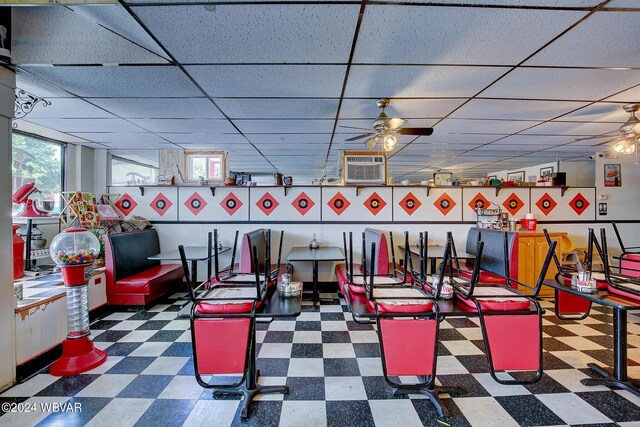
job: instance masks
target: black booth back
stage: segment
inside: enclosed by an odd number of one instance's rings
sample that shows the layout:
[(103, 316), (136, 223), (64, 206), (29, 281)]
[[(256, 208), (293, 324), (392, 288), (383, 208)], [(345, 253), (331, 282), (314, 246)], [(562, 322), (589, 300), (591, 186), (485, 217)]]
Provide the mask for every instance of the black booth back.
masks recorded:
[(160, 248), (158, 236), (155, 229), (140, 231), (107, 235), (111, 243), (115, 268), (115, 273), (114, 281), (120, 280), (160, 264), (160, 261), (153, 260), (149, 260), (148, 257), (160, 253)]
[(484, 270), (503, 276), (505, 275), (504, 233), (508, 234), (508, 246), (509, 254), (513, 253), (512, 249), (515, 241), (516, 233), (497, 230), (484, 229), (480, 230), (475, 228), (471, 228), (468, 233), (466, 244), (466, 252), (472, 254), (476, 254), (478, 237), (478, 233), (481, 232), (481, 239), (484, 243), (483, 252), (480, 267)]

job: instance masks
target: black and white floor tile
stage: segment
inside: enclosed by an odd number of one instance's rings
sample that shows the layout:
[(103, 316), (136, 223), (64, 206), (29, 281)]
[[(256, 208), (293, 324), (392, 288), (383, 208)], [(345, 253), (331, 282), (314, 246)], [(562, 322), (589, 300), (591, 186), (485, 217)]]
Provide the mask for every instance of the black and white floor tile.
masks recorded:
[[(582, 321), (561, 321), (553, 316), (551, 303), (543, 302), (548, 310), (543, 320), (545, 373), (542, 380), (535, 385), (503, 386), (493, 381), (488, 373), (478, 321), (473, 318), (447, 318), (441, 325), (437, 380), (443, 385), (464, 387), (468, 393), (443, 398), (451, 417), (442, 420), (425, 396), (394, 397), (383, 378), (377, 337), (373, 326), (354, 323), (342, 297), (332, 305), (321, 305), (319, 313), (306, 304), (299, 318), (258, 325), (258, 367), (261, 371), (260, 384), (289, 384), (290, 395), (261, 395), (251, 406), (249, 419), (243, 422), (239, 416), (239, 397), (213, 397), (211, 391), (201, 388), (194, 380), (188, 319), (176, 319), (176, 312), (187, 302), (176, 295), (146, 311), (115, 312), (93, 323), (92, 329), (96, 345), (109, 353), (107, 362), (95, 369), (75, 377), (60, 378), (49, 375), (46, 370), (0, 395), (0, 402), (27, 403), (31, 411), (0, 413), (0, 425), (24, 426), (39, 425), (141, 426), (178, 425), (234, 426), (241, 425), (270, 426), (517, 426), (640, 425), (640, 399), (625, 391), (581, 385), (580, 380), (594, 375), (585, 366), (591, 362), (609, 366), (612, 362), (612, 314), (607, 308), (594, 307), (590, 317)], [(629, 315), (629, 377), (640, 378), (640, 318)], [(42, 411), (52, 403), (80, 403), (81, 411)]]

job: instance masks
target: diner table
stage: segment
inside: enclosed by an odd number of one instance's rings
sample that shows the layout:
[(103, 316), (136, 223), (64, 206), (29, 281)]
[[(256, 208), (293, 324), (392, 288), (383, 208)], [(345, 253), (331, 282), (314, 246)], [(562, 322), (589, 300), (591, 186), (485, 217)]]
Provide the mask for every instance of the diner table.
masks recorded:
[(313, 284), (313, 308), (317, 310), (317, 303), (319, 302), (318, 283), (318, 268), (320, 262), (326, 262), (345, 261), (345, 256), (341, 248), (334, 246), (323, 246), (313, 249), (306, 246), (295, 246), (297, 247), (292, 247), (287, 256), (287, 262), (312, 262), (313, 266), (312, 278)]
[[(213, 252), (209, 255), (207, 246), (187, 246), (184, 247), (186, 259), (191, 262), (191, 283), (197, 283), (197, 262), (202, 261), (207, 261), (211, 257), (213, 257)], [(151, 260), (168, 261), (181, 261), (179, 250), (170, 250), (172, 251), (163, 252), (147, 257)], [(229, 251), (230, 247), (224, 247), (218, 250), (219, 254)]]
[(613, 375), (597, 364), (589, 363), (588, 367), (603, 378), (590, 378), (581, 380), (582, 385), (595, 386), (602, 385), (610, 387), (622, 388), (640, 397), (640, 382), (627, 378), (627, 312), (632, 311), (640, 311), (640, 300), (636, 300), (602, 290), (592, 294), (581, 292), (568, 285), (554, 281), (548, 281), (543, 284), (556, 290), (566, 292), (589, 300), (593, 303), (612, 308), (613, 312), (613, 348), (614, 358)]
[[(436, 272), (436, 265), (437, 259), (441, 259), (444, 253), (445, 247), (441, 245), (436, 245), (430, 244), (425, 247), (427, 252), (427, 256), (430, 261), (430, 273), (433, 274)], [(476, 256), (472, 254), (464, 252), (456, 251), (457, 258), (467, 260), (475, 260)], [(409, 249), (410, 255), (420, 256), (419, 245), (410, 245)], [(404, 245), (400, 245), (399, 248), (403, 254), (405, 249)]]

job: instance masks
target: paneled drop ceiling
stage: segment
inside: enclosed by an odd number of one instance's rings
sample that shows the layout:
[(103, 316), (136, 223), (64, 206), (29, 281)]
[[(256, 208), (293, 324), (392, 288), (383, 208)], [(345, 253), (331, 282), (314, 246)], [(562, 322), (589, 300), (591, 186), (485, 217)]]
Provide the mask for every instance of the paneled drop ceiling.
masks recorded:
[(51, 101), (50, 107), (38, 107), (25, 119), (16, 121), (19, 129), (53, 129), (69, 141), (78, 141), (91, 147), (118, 150), (197, 149), (228, 149), (231, 170), (272, 173), (278, 170), (304, 183), (324, 175), (335, 176), (339, 149), (364, 149), (360, 141), (344, 142), (359, 131), (341, 126), (369, 127), (378, 112), (374, 102), (383, 96), (391, 99), (388, 115), (408, 119), (407, 127), (434, 126), (432, 137), (401, 136), (389, 162), (394, 177), (419, 181), (436, 169), (451, 170), (459, 177), (473, 177), (501, 169), (511, 169), (557, 160), (579, 160), (608, 147), (595, 146), (599, 141), (576, 139), (615, 131), (628, 117), (621, 106), (640, 101), (640, 0), (478, 0), (318, 1), (282, 2), (266, 0), (247, 1), (129, 0), (120, 4), (22, 7), (13, 9), (13, 50), (19, 88)]

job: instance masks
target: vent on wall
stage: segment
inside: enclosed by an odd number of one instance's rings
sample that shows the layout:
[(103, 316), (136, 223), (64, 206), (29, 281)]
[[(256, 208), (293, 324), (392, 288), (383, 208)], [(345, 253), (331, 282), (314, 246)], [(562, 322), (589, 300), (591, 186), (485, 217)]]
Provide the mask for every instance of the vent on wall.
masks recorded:
[(344, 159), (343, 180), (345, 184), (386, 184), (386, 156), (368, 153), (369, 154), (345, 154)]

